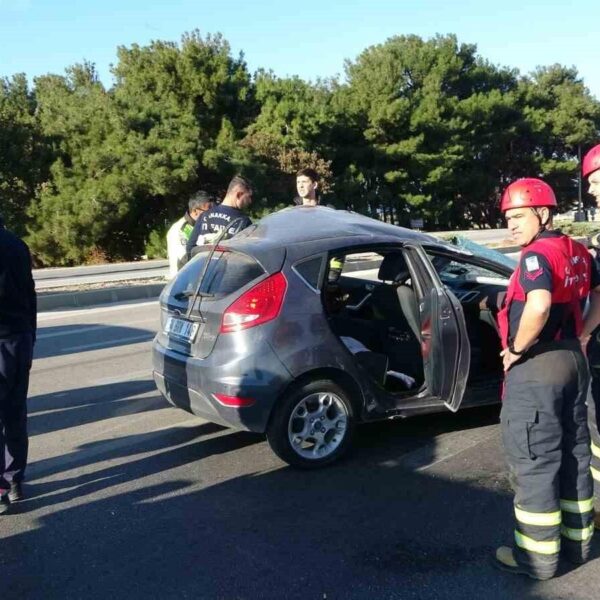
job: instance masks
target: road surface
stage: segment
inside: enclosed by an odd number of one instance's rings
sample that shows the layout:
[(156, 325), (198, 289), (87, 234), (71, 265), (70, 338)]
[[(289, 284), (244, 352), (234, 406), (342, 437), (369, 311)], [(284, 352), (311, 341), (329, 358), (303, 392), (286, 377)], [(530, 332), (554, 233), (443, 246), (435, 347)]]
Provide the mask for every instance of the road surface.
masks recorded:
[(287, 467), (272, 454), (262, 435), (226, 430), (168, 406), (155, 390), (150, 375), (150, 342), (159, 323), (155, 301), (41, 315), (30, 397), (31, 459), (26, 490), (28, 497), (13, 515), (0, 517), (0, 579), (3, 600), (95, 598), (294, 599), (313, 600), (384, 599), (597, 599), (600, 586), (599, 544), (595, 541), (593, 562), (576, 569), (564, 564), (557, 580), (538, 582), (496, 571), (489, 560), (494, 548), (511, 540), (511, 498), (500, 447), (497, 407), (359, 427), (353, 452), (347, 459), (325, 470), (304, 473)]

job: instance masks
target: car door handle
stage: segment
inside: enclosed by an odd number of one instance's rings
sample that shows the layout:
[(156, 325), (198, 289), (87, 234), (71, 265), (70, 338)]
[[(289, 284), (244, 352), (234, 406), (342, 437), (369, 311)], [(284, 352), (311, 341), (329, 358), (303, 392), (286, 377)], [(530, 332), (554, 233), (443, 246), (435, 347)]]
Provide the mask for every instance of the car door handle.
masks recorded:
[(372, 294), (368, 293), (358, 304), (354, 305), (346, 305), (346, 309), (353, 311), (357, 311), (358, 310), (371, 298)]

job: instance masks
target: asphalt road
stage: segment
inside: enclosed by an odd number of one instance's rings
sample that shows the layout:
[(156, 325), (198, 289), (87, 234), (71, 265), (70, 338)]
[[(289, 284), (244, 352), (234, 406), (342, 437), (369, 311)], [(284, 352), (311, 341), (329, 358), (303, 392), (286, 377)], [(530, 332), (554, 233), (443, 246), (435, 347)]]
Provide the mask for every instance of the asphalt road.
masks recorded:
[(270, 451), (262, 436), (220, 428), (168, 406), (155, 391), (150, 376), (150, 344), (158, 322), (156, 302), (41, 315), (39, 337), (30, 390), (31, 459), (26, 490), (28, 497), (13, 515), (0, 517), (0, 594), (3, 599), (189, 598), (202, 599), (480, 599), (598, 599), (600, 587), (600, 539), (595, 542), (593, 561), (576, 569), (564, 564), (557, 579), (540, 582), (496, 571), (489, 560), (494, 549), (511, 539), (511, 495), (502, 462), (496, 407), (360, 427), (352, 454), (338, 465), (316, 472), (300, 472), (283, 465)]

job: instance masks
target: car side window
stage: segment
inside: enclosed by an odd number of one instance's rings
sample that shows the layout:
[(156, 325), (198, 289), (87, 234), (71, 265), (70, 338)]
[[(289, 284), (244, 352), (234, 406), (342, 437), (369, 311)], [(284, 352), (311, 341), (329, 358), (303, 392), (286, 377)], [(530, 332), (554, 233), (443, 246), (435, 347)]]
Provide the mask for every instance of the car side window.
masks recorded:
[(341, 273), (342, 276), (371, 280), (375, 282), (379, 281), (377, 275), (383, 259), (382, 255), (376, 252), (362, 252), (358, 253), (353, 253), (345, 255)]
[(307, 259), (295, 264), (292, 268), (310, 287), (316, 291), (319, 289), (319, 283), (323, 260), (323, 256), (318, 256), (318, 257)]
[(507, 279), (496, 272), (486, 268), (466, 262), (458, 261), (447, 256), (435, 254), (428, 252), (428, 256), (442, 282), (447, 285), (454, 283), (466, 282), (479, 283), (496, 282), (501, 283)]

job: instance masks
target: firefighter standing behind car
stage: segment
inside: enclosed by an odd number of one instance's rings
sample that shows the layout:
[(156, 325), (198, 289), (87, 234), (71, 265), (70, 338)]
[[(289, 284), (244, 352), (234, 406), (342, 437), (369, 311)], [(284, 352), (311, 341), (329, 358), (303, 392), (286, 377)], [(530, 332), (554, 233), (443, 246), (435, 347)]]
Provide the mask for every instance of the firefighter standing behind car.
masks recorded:
[(583, 563), (588, 559), (593, 528), (592, 480), (589, 468), (590, 452), (585, 403), (589, 381), (587, 365), (578, 339), (582, 326), (581, 310), (591, 286), (598, 287), (600, 278), (592, 265), (591, 256), (585, 247), (557, 231), (552, 231), (552, 214), (558, 204), (550, 186), (538, 179), (525, 178), (508, 185), (502, 197), (501, 206), (513, 238), (523, 248), (519, 264), (510, 281), (498, 322), (502, 340), (505, 382), (501, 424), (506, 457), (515, 485), (514, 511), (515, 523), (513, 548), (501, 547), (496, 552), (496, 563), (502, 569), (540, 579), (547, 579), (555, 575), (560, 551), (570, 562)]
[(229, 183), (225, 197), (221, 203), (205, 213), (196, 223), (186, 246), (187, 257), (190, 258), (194, 249), (201, 239), (204, 244), (205, 237), (220, 233), (227, 229), (226, 237), (229, 237), (251, 225), (253, 221), (243, 212), (251, 205), (253, 191), (251, 182), (242, 176), (235, 176)]
[[(600, 436), (599, 432), (600, 424), (600, 327), (600, 293), (591, 293), (590, 308), (586, 317), (581, 337), (582, 347), (586, 347), (591, 375), (591, 396), (588, 401), (589, 428), (591, 436), (591, 470), (595, 485), (596, 512), (594, 520), (596, 529), (600, 529)], [(598, 207), (600, 207), (600, 144), (598, 144), (585, 155), (582, 166), (582, 176), (588, 179), (589, 187), (589, 192), (594, 198)], [(596, 243), (596, 264), (600, 266), (600, 257), (598, 248)]]
[(195, 224), (200, 216), (214, 205), (214, 199), (211, 195), (204, 191), (199, 191), (191, 197), (188, 203), (188, 209), (183, 217), (174, 223), (170, 228), (167, 234), (167, 248), (169, 263), (169, 275), (171, 279), (176, 275), (182, 260), (186, 254), (186, 245), (192, 233)]

